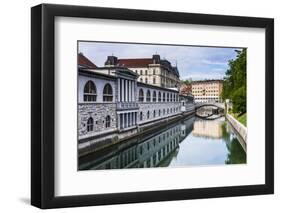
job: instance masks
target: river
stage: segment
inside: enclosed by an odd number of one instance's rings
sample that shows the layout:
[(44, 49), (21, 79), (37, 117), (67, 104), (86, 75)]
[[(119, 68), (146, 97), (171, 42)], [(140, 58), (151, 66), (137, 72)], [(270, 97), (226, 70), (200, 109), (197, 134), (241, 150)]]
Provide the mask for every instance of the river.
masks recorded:
[(246, 164), (246, 146), (244, 141), (240, 139), (230, 124), (226, 121), (224, 117), (214, 120), (203, 120), (193, 116), (169, 125), (164, 128), (152, 134), (140, 137), (135, 137), (125, 142), (117, 144), (86, 156), (79, 159), (79, 170), (102, 169), (144, 168), (159, 167), (176, 167), (199, 166), (215, 165), (236, 164)]

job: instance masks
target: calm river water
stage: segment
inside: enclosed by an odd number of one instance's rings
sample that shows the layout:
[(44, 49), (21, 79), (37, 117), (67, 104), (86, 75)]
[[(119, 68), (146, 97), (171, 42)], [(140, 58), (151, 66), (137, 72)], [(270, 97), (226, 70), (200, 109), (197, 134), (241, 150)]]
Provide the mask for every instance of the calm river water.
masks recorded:
[(168, 125), (166, 128), (152, 134), (140, 137), (136, 137), (128, 141), (89, 155), (79, 159), (79, 170), (100, 169), (144, 168), (157, 167), (178, 167), (197, 166), (212, 165), (235, 164), (246, 164), (246, 147), (244, 142), (236, 134), (230, 124), (226, 121), (224, 117), (216, 120), (202, 120), (193, 116), (187, 119)]

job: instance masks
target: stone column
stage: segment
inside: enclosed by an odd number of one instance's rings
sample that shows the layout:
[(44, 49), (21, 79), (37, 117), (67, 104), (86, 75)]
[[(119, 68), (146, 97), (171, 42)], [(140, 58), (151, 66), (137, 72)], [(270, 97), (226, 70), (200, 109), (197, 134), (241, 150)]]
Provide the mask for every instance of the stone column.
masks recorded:
[(128, 113), (128, 125), (130, 128), (131, 124), (131, 113)]
[(125, 102), (129, 101), (128, 100), (128, 82), (125, 78)]
[(125, 88), (124, 79), (121, 79), (122, 89), (122, 100), (120, 101), (124, 102), (125, 101), (124, 97), (125, 99), (124, 93), (125, 95)]
[(127, 93), (127, 95), (126, 93), (127, 98), (128, 103), (130, 101), (129, 97), (130, 98), (129, 92), (130, 92), (129, 80), (127, 80), (127, 91), (126, 89)]
[(128, 115), (130, 114), (126, 113), (126, 127), (129, 127), (129, 116)]
[(132, 92), (133, 101), (135, 102), (136, 101), (135, 92), (135, 81), (133, 81)]
[(122, 129), (126, 128), (125, 127), (125, 116), (123, 112), (122, 117)]
[(126, 113), (123, 113), (123, 128), (126, 128)]
[(128, 101), (131, 102), (131, 82), (129, 79), (128, 84)]
[(120, 121), (120, 129), (124, 128), (123, 127), (123, 114), (121, 114), (119, 115)]
[(121, 114), (119, 114), (117, 118), (118, 120), (118, 129), (121, 129)]
[(118, 78), (118, 102), (120, 102), (120, 95), (121, 91), (120, 78)]

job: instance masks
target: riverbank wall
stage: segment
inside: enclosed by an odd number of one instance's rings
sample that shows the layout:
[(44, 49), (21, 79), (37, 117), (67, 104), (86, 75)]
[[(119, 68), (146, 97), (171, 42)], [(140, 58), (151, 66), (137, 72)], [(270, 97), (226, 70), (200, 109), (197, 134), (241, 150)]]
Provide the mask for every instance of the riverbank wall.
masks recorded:
[(226, 114), (226, 118), (235, 130), (244, 141), (246, 144), (247, 142), (247, 128), (238, 121), (231, 115), (230, 114)]
[(171, 124), (183, 119), (184, 119), (195, 114), (195, 109), (179, 114), (158, 120), (147, 123), (136, 127), (127, 131), (121, 132), (115, 131), (108, 135), (104, 135), (102, 138), (98, 137), (90, 139), (82, 143), (78, 143), (78, 156), (81, 157), (103, 149), (114, 145), (118, 143), (122, 143), (128, 140), (130, 140), (134, 138), (139, 136), (144, 137), (149, 134), (163, 128), (169, 124)]

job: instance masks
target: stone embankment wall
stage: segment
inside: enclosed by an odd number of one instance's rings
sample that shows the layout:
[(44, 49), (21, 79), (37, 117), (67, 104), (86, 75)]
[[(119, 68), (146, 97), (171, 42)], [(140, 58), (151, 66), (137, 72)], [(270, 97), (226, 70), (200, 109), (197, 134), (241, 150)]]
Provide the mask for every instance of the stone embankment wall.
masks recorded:
[(238, 133), (242, 138), (246, 144), (247, 140), (247, 128), (238, 121), (231, 115), (230, 114), (226, 114), (226, 118), (230, 123), (233, 127)]

